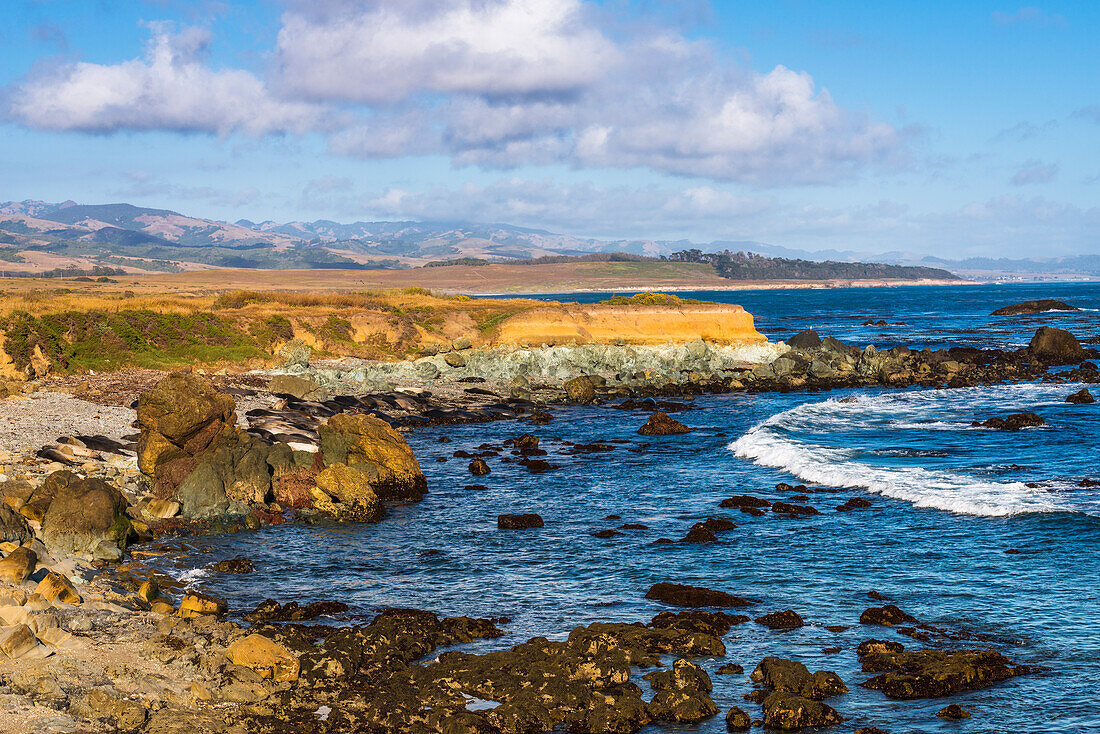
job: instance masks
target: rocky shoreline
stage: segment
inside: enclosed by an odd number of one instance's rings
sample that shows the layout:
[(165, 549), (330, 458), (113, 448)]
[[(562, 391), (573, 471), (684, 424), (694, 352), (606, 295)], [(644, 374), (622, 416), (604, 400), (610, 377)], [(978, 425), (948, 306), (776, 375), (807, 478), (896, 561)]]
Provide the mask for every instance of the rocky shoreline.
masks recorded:
[[(501, 635), (507, 619), (440, 618), (428, 611), (387, 610), (356, 626), (304, 623), (339, 611), (339, 602), (303, 607), (267, 603), (245, 616), (251, 626), (225, 619), (226, 604), (149, 570), (142, 541), (287, 522), (378, 522), (389, 503), (415, 501), (429, 488), (399, 428), (505, 419), (547, 421), (551, 405), (603, 404), (651, 413), (641, 432), (669, 436), (689, 429), (666, 415), (703, 393), (821, 390), (867, 386), (949, 388), (1027, 380), (1100, 382), (1095, 350), (1085, 349), (1066, 332), (1042, 327), (1024, 351), (861, 349), (807, 331), (783, 344), (736, 349), (697, 342), (671, 347), (592, 346), (494, 350), (459, 341), (438, 354), (405, 363), (310, 363), (308, 351), (292, 344), (276, 371), (213, 381), (199, 374), (179, 373), (143, 381), (132, 414), (116, 403), (99, 431), (64, 436), (31, 456), (10, 457), (1, 506), (0, 690), (7, 712), (1, 731), (289, 732), (312, 731), (538, 732), (561, 726), (577, 732), (632, 732), (652, 722), (690, 723), (721, 714), (710, 695), (710, 674), (733, 674), (740, 664), (704, 669), (727, 653), (721, 637), (752, 618), (713, 610), (753, 603), (720, 591), (676, 586), (650, 593), (671, 607), (644, 625), (609, 622), (576, 628), (563, 642), (536, 638), (507, 650), (482, 654), (447, 652), (425, 664), (435, 649)], [(958, 648), (981, 637), (942, 630), (890, 606), (863, 610), (858, 623), (886, 627), (934, 647), (908, 652), (900, 642), (867, 639), (858, 651), (868, 687), (900, 700), (948, 695), (1032, 672), (993, 649)], [(829, 726), (845, 719), (824, 700), (848, 689), (834, 672), (811, 673), (795, 661), (765, 656), (753, 670), (747, 700), (762, 707), (757, 715), (735, 706), (725, 714), (728, 728)], [(792, 495), (775, 501), (740, 494), (722, 507), (798, 517), (806, 509), (806, 487), (791, 487)], [(521, 436), (510, 446), (531, 472), (543, 470), (545, 450)], [(767, 628), (797, 629), (803, 619), (792, 609), (755, 617)], [(726, 529), (719, 517), (693, 528), (683, 542), (707, 542)], [(653, 695), (631, 679), (636, 668), (657, 669), (643, 677)], [(121, 390), (107, 402), (130, 404), (134, 396)], [(91, 397), (96, 387), (85, 383), (72, 391)], [(967, 715), (957, 706), (940, 712), (947, 718)], [(860, 509), (853, 499), (837, 511)]]

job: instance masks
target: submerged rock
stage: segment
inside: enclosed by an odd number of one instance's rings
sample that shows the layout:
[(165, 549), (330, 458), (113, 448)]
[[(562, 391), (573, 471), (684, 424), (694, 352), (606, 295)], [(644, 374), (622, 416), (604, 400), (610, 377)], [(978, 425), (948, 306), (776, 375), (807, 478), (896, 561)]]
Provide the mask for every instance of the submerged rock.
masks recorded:
[(1091, 404), (1095, 402), (1095, 398), (1087, 388), (1082, 388), (1081, 390), (1068, 396), (1065, 400), (1066, 403), (1075, 404)]
[(1058, 300), (1050, 299), (1037, 300), (1027, 301), (1003, 307), (993, 311), (991, 315), (997, 316), (1034, 314), (1052, 311), (1079, 311), (1079, 308)]
[(748, 600), (735, 596), (723, 591), (709, 589), (702, 587), (665, 582), (661, 582), (651, 586), (645, 595), (646, 599), (659, 601), (676, 606), (693, 607), (738, 607), (747, 606), (751, 604)]
[(523, 529), (540, 528), (544, 526), (544, 522), (541, 516), (535, 513), (528, 513), (524, 514), (502, 514), (497, 517), (497, 525), (499, 529)]
[(1009, 415), (1004, 418), (996, 417), (992, 417), (982, 422), (972, 422), (972, 427), (982, 427), (1000, 430), (1006, 430), (1013, 431), (1029, 427), (1035, 427), (1045, 425), (1045, 420), (1040, 416), (1031, 411)]
[(897, 606), (893, 604), (888, 604), (881, 607), (871, 607), (862, 612), (859, 620), (861, 624), (875, 624), (879, 625), (892, 626), (900, 624), (914, 624), (919, 623), (917, 619), (902, 610)]
[(960, 720), (970, 718), (971, 714), (956, 703), (952, 703), (937, 712), (937, 717), (950, 720)]
[(788, 609), (788, 610), (772, 613), (758, 617), (753, 621), (774, 630), (785, 631), (799, 628), (803, 626), (804, 622), (801, 616), (795, 611)]
[(805, 698), (819, 700), (845, 693), (849, 690), (836, 673), (829, 671), (817, 671), (811, 674), (805, 665), (796, 661), (770, 656), (764, 658), (749, 676), (753, 682), (777, 692), (793, 693)]
[(965, 650), (957, 651), (924, 650), (913, 652), (872, 652), (860, 658), (866, 672), (885, 671), (860, 685), (866, 688), (882, 691), (888, 697), (898, 699), (933, 698), (985, 687), (1010, 678), (1032, 672), (1029, 666), (1015, 665), (1002, 654), (991, 650)]

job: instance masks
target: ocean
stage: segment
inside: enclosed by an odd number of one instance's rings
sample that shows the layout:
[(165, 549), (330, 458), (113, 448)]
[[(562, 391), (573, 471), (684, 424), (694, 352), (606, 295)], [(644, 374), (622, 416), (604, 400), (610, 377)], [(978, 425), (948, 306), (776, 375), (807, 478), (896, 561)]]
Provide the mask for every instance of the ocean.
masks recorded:
[[(659, 580), (701, 585), (757, 600), (752, 616), (791, 608), (807, 621), (800, 630), (778, 634), (752, 622), (732, 628), (723, 660), (700, 661), (711, 673), (722, 713), (737, 704), (759, 719), (759, 707), (742, 699), (753, 688), (746, 677), (765, 654), (787, 657), (840, 674), (851, 691), (828, 702), (850, 720), (830, 732), (876, 725), (889, 732), (1100, 732), (1095, 684), (1100, 666), (1100, 493), (1080, 480), (1100, 477), (1095, 448), (1100, 438), (1100, 405), (1067, 405), (1063, 399), (1082, 385), (1023, 383), (952, 390), (878, 389), (699, 397), (673, 416), (694, 430), (683, 436), (638, 436), (646, 413), (595, 407), (557, 408), (549, 426), (502, 422), (416, 430), (406, 435), (428, 478), (430, 493), (419, 503), (396, 506), (379, 525), (332, 527), (285, 525), (234, 535), (191, 538), (176, 571), (239, 555), (253, 559), (258, 571), (243, 577), (190, 572), (187, 577), (243, 610), (269, 597), (283, 601), (337, 599), (351, 604), (354, 617), (381, 607), (407, 606), (475, 616), (508, 616), (507, 638), (464, 646), (471, 651), (495, 649), (540, 635), (562, 640), (574, 626), (595, 621), (646, 621), (664, 607), (642, 597)], [(1055, 284), (687, 293), (680, 296), (743, 304), (772, 341), (809, 328), (857, 345), (1018, 347), (1026, 345), (1038, 324), (1056, 324), (1084, 338), (1100, 333), (1100, 284)], [(854, 649), (865, 638), (896, 639), (912, 650), (923, 645), (886, 628), (858, 624), (873, 589), (925, 623), (991, 636), (989, 642), (943, 642), (946, 647), (991, 647), (1043, 671), (949, 698), (901, 703), (866, 689)], [(491, 475), (475, 479), (453, 453), (527, 433), (538, 435), (558, 471), (535, 475), (490, 456)], [(794, 520), (771, 514), (760, 518), (718, 507), (722, 499), (739, 493), (784, 500), (779, 481), (835, 490), (807, 493), (820, 515)], [(659, 538), (679, 539), (697, 520), (727, 516), (739, 526), (710, 544), (654, 543)], [(994, 308), (1035, 298), (1057, 298), (1086, 310), (1021, 317), (991, 317)], [(971, 421), (1025, 410), (1042, 414), (1047, 425), (1012, 433), (973, 428)], [(499, 531), (498, 513), (539, 512), (546, 527), (528, 531)], [(611, 443), (615, 450), (582, 456), (567, 455), (565, 441)], [(937, 719), (935, 712), (953, 700), (973, 713), (958, 723)], [(626, 523), (647, 525), (604, 540), (590, 534)], [(840, 513), (834, 508), (853, 496), (869, 500), (870, 508)], [(740, 662), (746, 675), (713, 675), (718, 664)], [(724, 732), (722, 716), (686, 730)], [(558, 299), (599, 300), (608, 294), (575, 294)], [(848, 625), (844, 632), (829, 632), (826, 625)], [(888, 327), (861, 325), (882, 318)]]

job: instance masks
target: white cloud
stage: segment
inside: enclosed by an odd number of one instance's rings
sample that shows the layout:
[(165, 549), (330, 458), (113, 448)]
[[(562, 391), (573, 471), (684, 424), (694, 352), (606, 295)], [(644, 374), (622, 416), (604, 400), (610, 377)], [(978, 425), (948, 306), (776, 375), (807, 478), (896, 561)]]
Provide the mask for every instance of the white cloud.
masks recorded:
[(205, 64), (205, 51), (210, 39), (207, 31), (192, 27), (174, 34), (166, 24), (151, 24), (152, 37), (142, 58), (109, 65), (80, 62), (63, 65), (42, 76), (33, 77), (11, 91), (10, 115), (29, 126), (43, 129), (106, 132), (121, 130), (166, 130), (226, 134), (237, 131), (252, 135), (280, 132), (304, 132), (319, 123), (318, 109), (309, 104), (275, 99), (260, 79), (240, 69), (213, 70)]
[(1066, 21), (1063, 15), (1055, 13), (1048, 13), (1034, 6), (1024, 6), (1013, 12), (999, 11), (994, 11), (991, 15), (994, 24), (1002, 26), (1013, 25), (1064, 26)]
[(278, 62), (287, 88), (307, 98), (375, 104), (393, 103), (420, 93), (466, 93), (495, 95), (568, 92), (591, 84), (605, 68), (621, 61), (618, 48), (589, 22), (588, 11), (579, 0), (439, 0), (432, 2), (329, 3), (325, 13), (287, 12), (277, 42)]
[(1018, 186), (1051, 182), (1060, 170), (1058, 164), (1045, 164), (1039, 161), (1032, 160), (1027, 162), (1014, 174), (1010, 180), (1011, 185)]
[(396, 2), (347, 3), (329, 0), (322, 12), (288, 11), (278, 43), (279, 72), (287, 88), (306, 98), (369, 105), (372, 112), (362, 124), (333, 136), (332, 150), (368, 158), (430, 153), (447, 153), (459, 164), (504, 168), (533, 164), (563, 163), (585, 167), (647, 168), (677, 174), (764, 183), (829, 181), (891, 154), (903, 144), (902, 136), (890, 126), (838, 107), (826, 90), (818, 90), (809, 74), (778, 66), (763, 75), (737, 66), (712, 44), (690, 40), (672, 31), (615, 34), (601, 29), (596, 13), (578, 0), (445, 0), (414, 3), (411, 8)]

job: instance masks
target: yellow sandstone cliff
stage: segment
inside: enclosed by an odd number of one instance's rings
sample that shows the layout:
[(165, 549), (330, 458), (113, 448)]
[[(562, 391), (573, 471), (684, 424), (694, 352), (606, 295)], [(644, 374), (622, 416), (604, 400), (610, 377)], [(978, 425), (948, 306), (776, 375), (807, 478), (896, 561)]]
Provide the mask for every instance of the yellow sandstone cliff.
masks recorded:
[(767, 338), (755, 329), (752, 315), (737, 305), (702, 303), (684, 303), (675, 305), (615, 305), (607, 304), (561, 305), (530, 310), (508, 318), (499, 325), (492, 339), (494, 345), (534, 346), (597, 343), (611, 344), (621, 342), (633, 345), (658, 345), (673, 342), (689, 342), (698, 339), (725, 345), (763, 343)]

